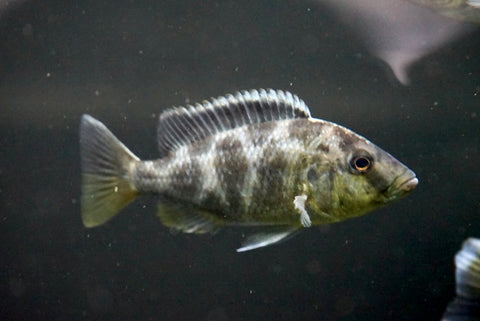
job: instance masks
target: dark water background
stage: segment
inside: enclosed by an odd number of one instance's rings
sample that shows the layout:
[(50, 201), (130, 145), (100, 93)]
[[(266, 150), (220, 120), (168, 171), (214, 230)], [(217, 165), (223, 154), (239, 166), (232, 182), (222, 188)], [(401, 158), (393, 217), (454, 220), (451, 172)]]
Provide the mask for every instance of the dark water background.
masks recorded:
[[(25, 2), (2, 13), (0, 21), (0, 320), (385, 320), (438, 320), (454, 293), (453, 256), (466, 236), (480, 236), (480, 153), (480, 32), (473, 33), (422, 59), (412, 67), (410, 87), (397, 83), (384, 63), (373, 57), (355, 35), (321, 5), (299, 1), (273, 2), (267, 1), (51, 1)], [(143, 158), (156, 158), (156, 117), (164, 108), (244, 89), (262, 87), (292, 90), (307, 102), (314, 116), (338, 122), (371, 139), (413, 169), (421, 181), (416, 191), (408, 198), (364, 217), (321, 228), (312, 228), (281, 245), (241, 254), (235, 252), (246, 229), (227, 229), (214, 236), (173, 235), (155, 218), (155, 198), (141, 198), (106, 225), (92, 230), (82, 227), (79, 208), (80, 177), (78, 143), (78, 126), (81, 113), (89, 113), (104, 122), (133, 152)]]

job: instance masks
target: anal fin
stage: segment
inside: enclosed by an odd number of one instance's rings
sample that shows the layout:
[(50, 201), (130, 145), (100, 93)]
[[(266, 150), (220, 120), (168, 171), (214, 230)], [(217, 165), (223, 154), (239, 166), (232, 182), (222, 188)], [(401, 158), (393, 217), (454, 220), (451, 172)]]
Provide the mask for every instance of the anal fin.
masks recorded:
[(177, 204), (171, 200), (161, 200), (158, 205), (158, 210), (157, 214), (163, 224), (168, 227), (185, 233), (189, 233), (202, 234), (209, 233), (213, 234), (225, 225), (222, 220), (207, 212), (197, 209), (192, 206)]
[(293, 234), (299, 230), (299, 227), (291, 226), (270, 226), (268, 227), (262, 227), (262, 231), (248, 236), (244, 242), (242, 242), (242, 246), (235, 251), (240, 252), (244, 252), (272, 245), (284, 240), (285, 240), (289, 237), (293, 236)]

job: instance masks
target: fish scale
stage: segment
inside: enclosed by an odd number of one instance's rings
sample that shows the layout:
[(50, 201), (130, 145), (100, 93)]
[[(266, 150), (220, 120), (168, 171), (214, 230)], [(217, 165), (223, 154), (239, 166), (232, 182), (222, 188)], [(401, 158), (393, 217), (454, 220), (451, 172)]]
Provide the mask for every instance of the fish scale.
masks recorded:
[(108, 221), (139, 194), (155, 194), (159, 196), (158, 215), (163, 225), (188, 233), (212, 233), (227, 225), (253, 225), (261, 228), (257, 233), (245, 239), (240, 252), (274, 244), (308, 226), (332, 223), (362, 215), (407, 195), (414, 189), (418, 182), (414, 173), (393, 157), (363, 137), (344, 127), (328, 121), (312, 118), (306, 104), (295, 95), (279, 90), (262, 89), (237, 92), (192, 105), (169, 109), (159, 116), (157, 137), (161, 158), (154, 160), (141, 160), (128, 150), (102, 123), (87, 115), (82, 116), (80, 138), (82, 165), (82, 219), (86, 227), (98, 226)]

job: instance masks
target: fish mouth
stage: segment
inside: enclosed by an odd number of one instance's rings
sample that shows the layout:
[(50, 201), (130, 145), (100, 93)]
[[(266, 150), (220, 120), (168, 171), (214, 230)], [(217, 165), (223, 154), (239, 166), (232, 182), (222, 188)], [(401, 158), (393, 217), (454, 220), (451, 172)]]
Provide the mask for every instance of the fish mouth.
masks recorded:
[(418, 184), (419, 181), (414, 172), (409, 170), (403, 174), (399, 176), (395, 179), (393, 183), (387, 191), (386, 196), (388, 201), (406, 196), (414, 190)]
[(398, 185), (398, 189), (403, 192), (408, 193), (412, 192), (416, 187), (417, 186), (419, 181), (417, 177), (414, 174), (414, 176), (407, 179)]

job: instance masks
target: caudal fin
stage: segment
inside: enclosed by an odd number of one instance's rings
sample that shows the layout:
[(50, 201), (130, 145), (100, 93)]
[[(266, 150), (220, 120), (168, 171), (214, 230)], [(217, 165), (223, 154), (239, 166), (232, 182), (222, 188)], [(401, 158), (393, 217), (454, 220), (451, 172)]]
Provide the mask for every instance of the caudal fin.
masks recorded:
[(81, 207), (83, 224), (87, 227), (93, 227), (98, 226), (106, 222), (114, 216), (125, 206), (133, 200), (137, 196), (137, 191), (131, 181), (131, 170), (139, 159), (124, 145), (99, 121), (88, 115), (83, 115), (81, 119), (80, 130), (81, 163), (82, 168)]

